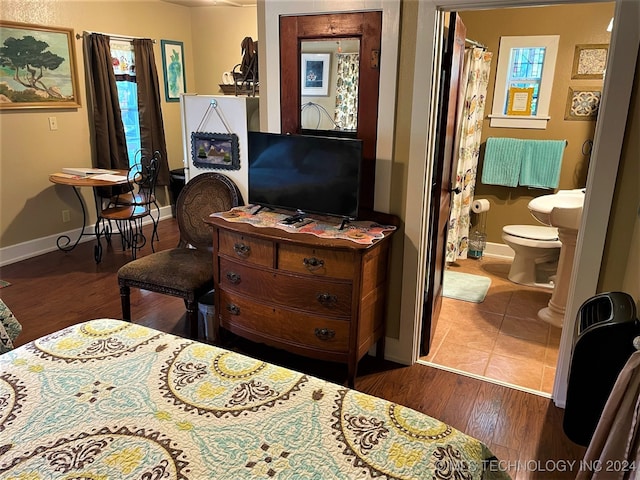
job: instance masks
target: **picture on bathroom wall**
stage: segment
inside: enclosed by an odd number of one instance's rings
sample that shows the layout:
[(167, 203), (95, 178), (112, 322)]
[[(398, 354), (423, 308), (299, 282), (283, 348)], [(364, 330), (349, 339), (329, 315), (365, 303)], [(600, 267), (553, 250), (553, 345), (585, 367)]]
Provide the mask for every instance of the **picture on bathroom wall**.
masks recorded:
[(234, 133), (229, 134), (200, 132), (192, 132), (191, 137), (192, 147), (191, 152), (194, 166), (201, 168), (236, 170), (240, 169), (239, 150), (238, 136)]
[(586, 45), (576, 45), (575, 49), (572, 73), (571, 79), (603, 79), (606, 66), (609, 44), (588, 44)]
[(328, 96), (329, 92), (329, 75), (330, 53), (303, 53), (301, 59), (302, 66), (301, 73), (301, 93), (305, 96)]
[[(74, 29), (44, 26), (0, 20), (0, 94), (3, 100), (0, 104), (0, 110), (38, 108), (77, 109), (80, 105), (76, 67)], [(29, 62), (25, 62), (25, 58), (29, 58)]]
[(601, 99), (601, 90), (597, 87), (585, 87), (578, 89), (569, 88), (564, 120), (575, 120), (596, 121)]

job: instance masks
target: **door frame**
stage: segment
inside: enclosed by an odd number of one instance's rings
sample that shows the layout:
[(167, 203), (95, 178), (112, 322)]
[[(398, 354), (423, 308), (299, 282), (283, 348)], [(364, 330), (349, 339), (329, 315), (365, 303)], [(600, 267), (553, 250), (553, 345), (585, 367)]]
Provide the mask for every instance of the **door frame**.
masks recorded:
[[(554, 403), (562, 408), (565, 404), (570, 360), (578, 311), (581, 304), (596, 293), (611, 207), (627, 118), (638, 50), (638, 26), (636, 21), (640, 12), (640, 5), (634, 0), (615, 0), (615, 17), (609, 52), (610, 57), (604, 85), (588, 175), (584, 209), (577, 244), (560, 347), (553, 392)], [(404, 265), (417, 264), (416, 292), (408, 292), (403, 289), (403, 305), (414, 294), (415, 315), (412, 329), (401, 329), (401, 334), (411, 335), (413, 363), (419, 358), (420, 331), (427, 253), (429, 195), (423, 194), (431, 176), (434, 152), (430, 136), (435, 129), (430, 113), (434, 107), (432, 97), (422, 92), (433, 92), (432, 78), (436, 62), (434, 57), (433, 34), (437, 26), (436, 18), (439, 11), (447, 11), (551, 5), (570, 3), (594, 3), (559, 0), (421, 0), (418, 7), (417, 38), (422, 39), (416, 46), (416, 58), (413, 87), (412, 125), (425, 127), (411, 136), (407, 191), (407, 198), (421, 198), (422, 202), (407, 202), (406, 223), (408, 229), (410, 220), (416, 218), (416, 224), (411, 226), (411, 230), (419, 235), (417, 252), (405, 252)]]

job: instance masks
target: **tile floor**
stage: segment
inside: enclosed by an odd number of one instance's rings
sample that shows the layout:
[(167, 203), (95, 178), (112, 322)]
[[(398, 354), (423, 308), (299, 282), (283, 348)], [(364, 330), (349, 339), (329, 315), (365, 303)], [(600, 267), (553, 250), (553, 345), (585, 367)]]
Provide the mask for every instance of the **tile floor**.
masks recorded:
[(546, 306), (551, 296), (552, 290), (540, 287), (528, 287), (512, 283), (508, 279), (509, 262), (503, 259), (484, 256), (480, 259), (467, 259), (448, 265), (448, 269), (490, 277), (492, 282), (486, 297), (482, 303), (473, 303), (443, 297), (443, 305), (434, 336), (430, 353), (420, 359), (436, 366), (441, 366), (541, 393), (546, 396), (551, 395), (557, 361), (561, 330), (537, 319), (537, 311)]

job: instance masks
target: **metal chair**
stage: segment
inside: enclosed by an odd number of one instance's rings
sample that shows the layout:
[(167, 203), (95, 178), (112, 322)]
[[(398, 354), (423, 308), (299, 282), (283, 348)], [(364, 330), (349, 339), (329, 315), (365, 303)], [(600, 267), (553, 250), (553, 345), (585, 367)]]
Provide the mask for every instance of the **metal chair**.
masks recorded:
[(118, 195), (116, 199), (127, 197), (128, 201), (111, 200), (106, 208), (101, 210), (96, 223), (97, 249), (97, 255), (101, 256), (102, 245), (100, 239), (102, 232), (109, 244), (111, 239), (111, 222), (114, 221), (121, 236), (122, 245), (123, 249), (131, 248), (133, 260), (137, 257), (137, 253), (146, 243), (146, 238), (143, 232), (143, 220), (147, 217), (151, 218), (153, 225), (153, 232), (151, 238), (151, 249), (155, 252), (153, 242), (157, 235), (157, 224), (159, 217), (155, 219), (151, 212), (152, 205), (158, 206), (155, 199), (155, 190), (159, 168), (159, 151), (149, 158), (141, 157), (140, 161), (131, 167), (128, 174), (129, 193)]
[(203, 173), (188, 181), (179, 195), (176, 206), (176, 215), (180, 232), (180, 241), (176, 248), (156, 252), (127, 263), (119, 269), (118, 273), (123, 319), (131, 321), (130, 296), (130, 287), (183, 298), (192, 336), (197, 338), (198, 326), (198, 299), (213, 289), (212, 233), (210, 227), (202, 220), (214, 212), (226, 211), (243, 203), (242, 197), (235, 183), (225, 176), (217, 173)]

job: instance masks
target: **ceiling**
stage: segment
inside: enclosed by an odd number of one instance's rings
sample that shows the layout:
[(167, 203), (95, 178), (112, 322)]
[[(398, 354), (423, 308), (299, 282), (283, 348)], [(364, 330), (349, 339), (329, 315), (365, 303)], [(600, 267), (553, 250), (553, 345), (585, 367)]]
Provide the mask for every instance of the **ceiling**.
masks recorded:
[(161, 0), (167, 3), (171, 3), (179, 5), (191, 7), (214, 6), (224, 6), (241, 7), (256, 6), (257, 0)]

